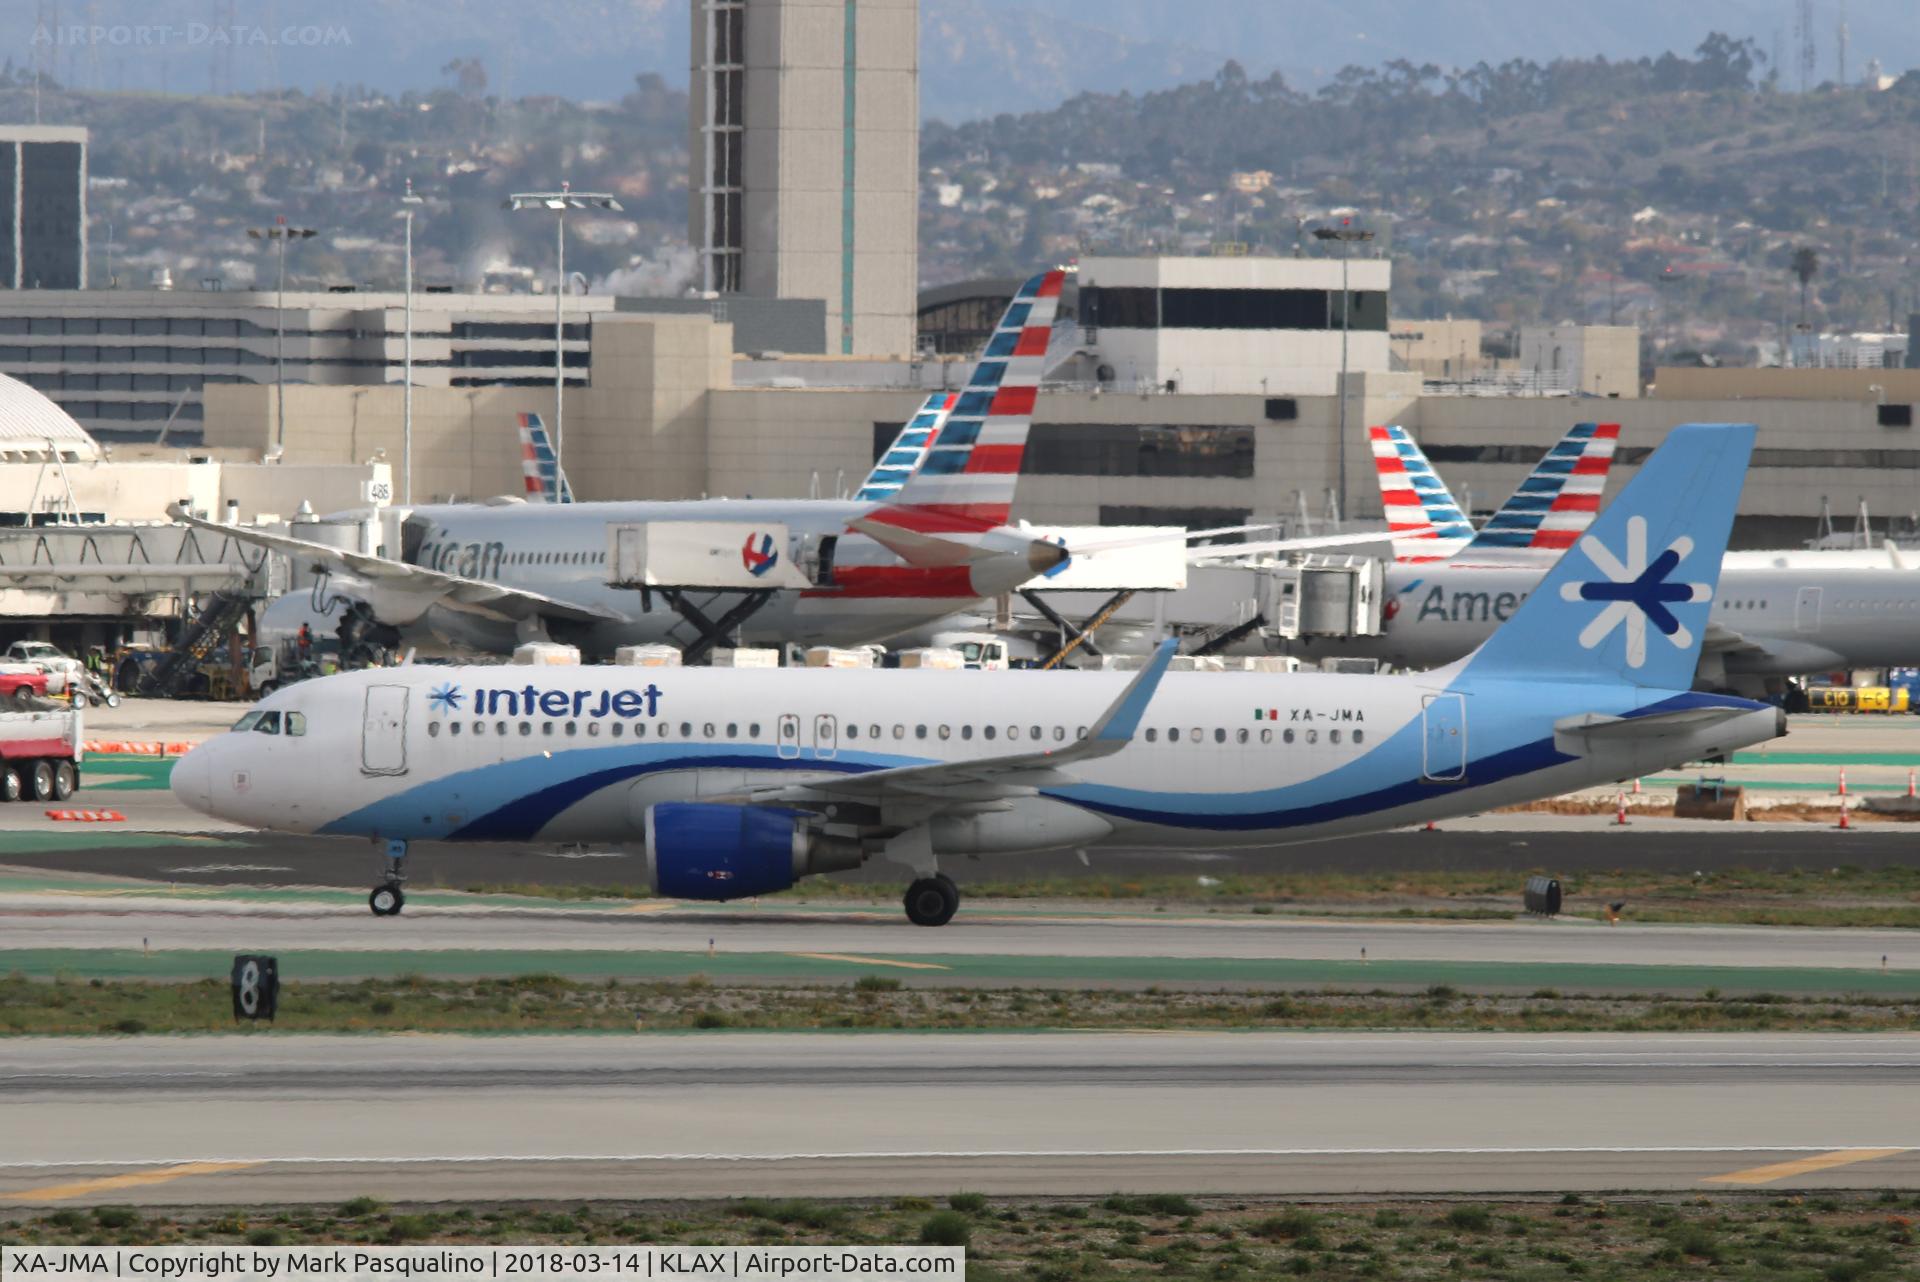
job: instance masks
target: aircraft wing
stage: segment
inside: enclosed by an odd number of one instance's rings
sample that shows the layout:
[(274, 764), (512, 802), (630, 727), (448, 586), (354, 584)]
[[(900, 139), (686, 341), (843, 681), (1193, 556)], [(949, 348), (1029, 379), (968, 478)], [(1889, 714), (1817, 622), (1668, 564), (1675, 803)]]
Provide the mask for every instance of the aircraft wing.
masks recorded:
[(1069, 769), (1074, 763), (1113, 755), (1129, 744), (1177, 648), (1177, 640), (1168, 639), (1091, 727), (1085, 737), (1054, 749), (1022, 752), (958, 762), (942, 762), (824, 778), (750, 791), (746, 799), (753, 804), (803, 804), (838, 799), (932, 803), (989, 801), (1034, 794), (1042, 788), (1077, 782)]
[(351, 551), (275, 533), (212, 522), (176, 511), (173, 518), (191, 526), (265, 548), (330, 571), (350, 573), (382, 591), (416, 594), (513, 619), (547, 617), (584, 622), (628, 622), (628, 617), (620, 612), (592, 605), (566, 601), (522, 589), (450, 574), (375, 555)]

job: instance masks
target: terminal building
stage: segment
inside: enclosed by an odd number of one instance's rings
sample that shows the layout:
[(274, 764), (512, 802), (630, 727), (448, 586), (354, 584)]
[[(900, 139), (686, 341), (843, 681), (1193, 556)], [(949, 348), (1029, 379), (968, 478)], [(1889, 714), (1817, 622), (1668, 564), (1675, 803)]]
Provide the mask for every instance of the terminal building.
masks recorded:
[(87, 129), (78, 127), (31, 125), (0, 126), (0, 286), (14, 290), (39, 289), (79, 290), (87, 288)]

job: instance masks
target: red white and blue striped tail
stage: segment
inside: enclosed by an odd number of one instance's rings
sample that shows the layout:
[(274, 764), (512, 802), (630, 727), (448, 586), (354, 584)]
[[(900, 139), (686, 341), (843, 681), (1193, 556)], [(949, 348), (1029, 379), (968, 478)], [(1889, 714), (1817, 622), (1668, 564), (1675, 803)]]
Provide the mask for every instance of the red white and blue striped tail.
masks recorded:
[(925, 460), (933, 439), (945, 423), (958, 393), (940, 392), (930, 396), (920, 409), (903, 427), (900, 433), (876, 463), (855, 495), (856, 501), (891, 502)]
[(1552, 448), (1509, 499), (1470, 541), (1463, 553), (1481, 560), (1495, 559), (1549, 563), (1574, 544), (1596, 518), (1620, 433), (1620, 424), (1578, 423)]
[(1007, 524), (1066, 271), (1054, 270), (1027, 279), (1010, 303), (919, 466), (885, 505), (870, 515), (872, 519), (923, 533), (977, 532)]
[(553, 449), (540, 416), (535, 413), (518, 413), (517, 417), (526, 497), (529, 502), (573, 503), (571, 490)]
[(1398, 425), (1370, 426), (1369, 437), (1396, 562), (1415, 562), (1447, 559), (1466, 545), (1474, 532), (1468, 519), (1409, 433)]

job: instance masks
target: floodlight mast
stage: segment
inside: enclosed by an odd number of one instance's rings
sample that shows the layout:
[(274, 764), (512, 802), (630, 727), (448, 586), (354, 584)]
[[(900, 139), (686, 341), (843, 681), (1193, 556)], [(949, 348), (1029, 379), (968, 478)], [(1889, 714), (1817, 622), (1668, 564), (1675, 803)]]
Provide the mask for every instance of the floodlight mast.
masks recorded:
[(568, 210), (585, 209), (619, 212), (624, 208), (610, 193), (573, 191), (566, 181), (559, 191), (513, 193), (502, 206), (514, 212), (551, 211), (555, 216), (556, 238), (555, 340), (555, 417), (553, 440), (556, 468), (560, 465), (563, 454), (564, 430), (564, 348), (563, 303), (567, 282), (564, 259), (564, 236), (565, 218)]

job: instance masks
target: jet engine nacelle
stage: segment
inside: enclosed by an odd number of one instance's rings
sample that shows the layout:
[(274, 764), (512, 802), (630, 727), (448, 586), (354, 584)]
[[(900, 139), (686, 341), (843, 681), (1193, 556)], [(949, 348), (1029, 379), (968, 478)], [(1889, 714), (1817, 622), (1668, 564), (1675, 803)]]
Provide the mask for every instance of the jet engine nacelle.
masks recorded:
[(724, 804), (662, 803), (648, 807), (644, 821), (649, 875), (654, 892), (673, 898), (703, 900), (733, 900), (790, 889), (802, 876), (854, 868), (862, 862), (866, 854), (855, 839), (828, 835), (806, 827), (803, 812)]

